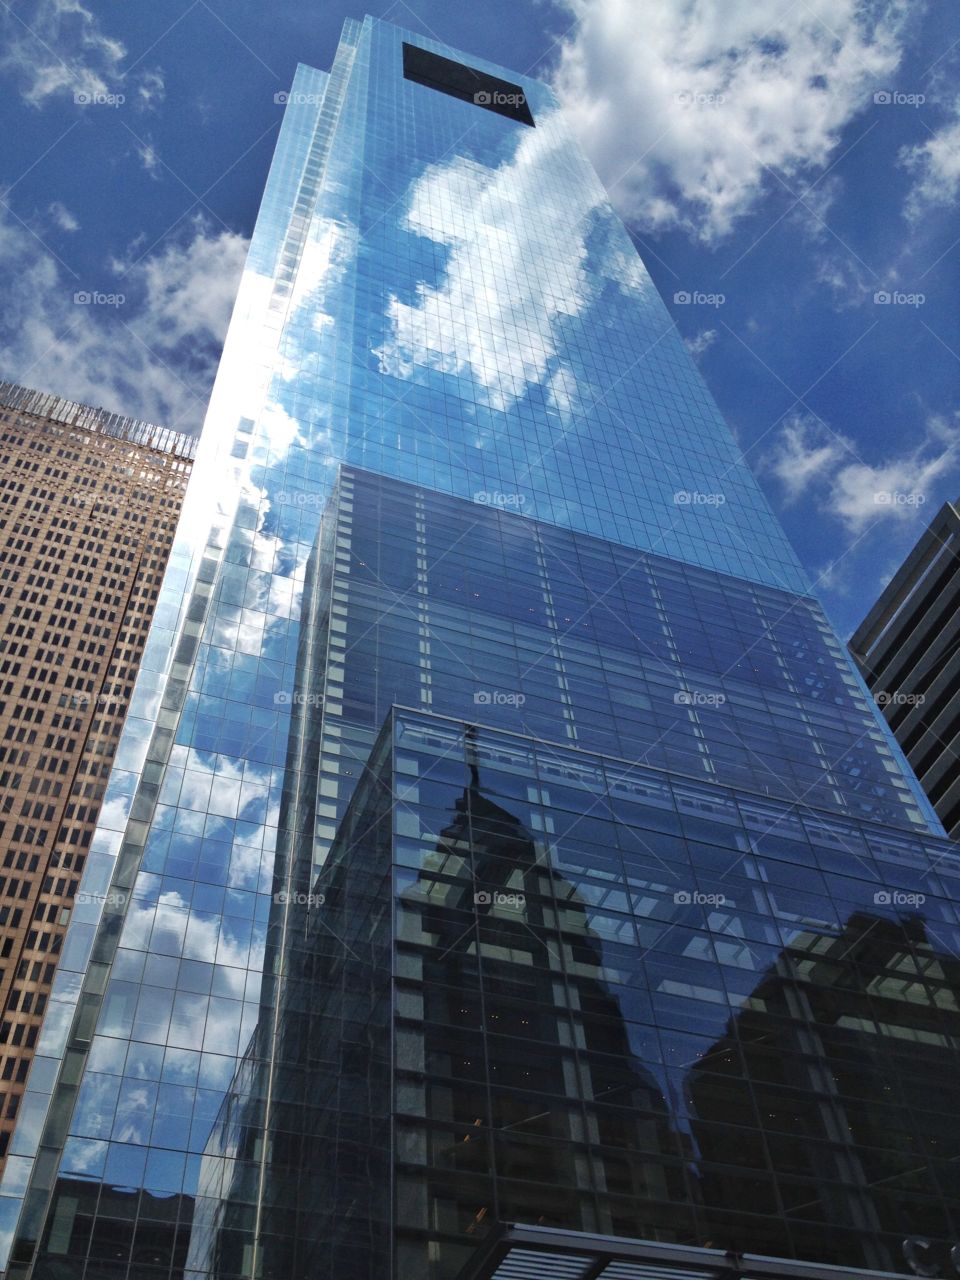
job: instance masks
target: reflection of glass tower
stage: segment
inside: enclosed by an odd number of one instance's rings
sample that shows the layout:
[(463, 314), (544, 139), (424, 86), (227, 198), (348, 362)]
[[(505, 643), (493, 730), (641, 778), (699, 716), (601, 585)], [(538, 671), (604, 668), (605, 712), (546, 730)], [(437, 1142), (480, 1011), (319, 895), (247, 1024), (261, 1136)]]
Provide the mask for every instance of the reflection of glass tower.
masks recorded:
[[(596, 179), (566, 134), (548, 89), (369, 19), (347, 25), (330, 75), (301, 67), (292, 92), (125, 738), (128, 762), (91, 848), (90, 875), (119, 889), (98, 917), (72, 924), (0, 1197), (15, 1276), (253, 1280), (322, 1276), (446, 1280), (513, 1246), (500, 1223), (527, 1224), (530, 1251), (581, 1253), (672, 1250), (700, 1275), (729, 1249), (903, 1271), (903, 1238), (960, 1239), (955, 1204), (957, 1014), (943, 958), (958, 947), (957, 860), (848, 662)], [(915, 1162), (850, 1158), (850, 1134), (797, 1132), (797, 1169), (776, 1166), (759, 1053), (741, 1043), (771, 967), (804, 938), (771, 1016), (789, 1023), (779, 1042), (804, 1058), (785, 1085), (799, 1113), (828, 1091), (830, 988), (850, 924), (870, 914), (903, 938), (903, 975), (923, 1024), (892, 1022), (872, 985), (841, 1017), (855, 1059), (897, 1056), (887, 1128), (897, 1152), (937, 1081), (941, 1147), (917, 1145)], [(831, 1214), (812, 1215), (801, 1166), (813, 1142), (830, 1143)], [(737, 1041), (751, 1106), (716, 1109)], [(737, 1206), (724, 1199), (735, 1177), (746, 1192)]]
[[(391, 734), (383, 734), (313, 892), (314, 905), (296, 931), (283, 999), (276, 1091), (285, 1101), (273, 1110), (262, 1231), (264, 1276), (324, 1274), (358, 1277), (390, 1274), (395, 1222), (390, 1207), (396, 1150), (406, 1239), (398, 1248), (399, 1274), (417, 1274), (419, 1240), (428, 1219), (447, 1220), (439, 1250), (444, 1270), (468, 1254), (510, 1200), (512, 1217), (599, 1229), (593, 1173), (618, 1182), (620, 1195), (646, 1200), (646, 1228), (686, 1215), (683, 1167), (660, 1085), (636, 1053), (620, 1001), (609, 986), (610, 940), (594, 930), (581, 883), (551, 866), (547, 845), (523, 825), (498, 773), (486, 788), (489, 743), (467, 728), (443, 777), (395, 778)], [(420, 828), (418, 870), (397, 866), (397, 918), (390, 909), (394, 794)], [(227, 1195), (218, 1234), (197, 1232), (197, 1268), (217, 1275), (235, 1202)], [(404, 973), (392, 1014), (389, 976), (394, 955)], [(396, 1071), (396, 1102), (408, 1115), (395, 1123), (390, 1105)], [(604, 1100), (606, 1106), (588, 1114), (584, 1097)], [(572, 962), (566, 975), (560, 953), (567, 948)]]

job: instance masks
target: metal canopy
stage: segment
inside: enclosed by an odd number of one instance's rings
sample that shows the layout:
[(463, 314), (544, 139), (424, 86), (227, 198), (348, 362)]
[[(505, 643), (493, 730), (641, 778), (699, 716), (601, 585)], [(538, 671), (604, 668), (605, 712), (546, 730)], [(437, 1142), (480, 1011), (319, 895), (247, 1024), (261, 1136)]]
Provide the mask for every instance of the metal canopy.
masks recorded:
[(502, 1224), (461, 1272), (457, 1280), (896, 1280), (897, 1273), (860, 1269), (749, 1254), (737, 1255), (712, 1249), (592, 1234), (535, 1226)]

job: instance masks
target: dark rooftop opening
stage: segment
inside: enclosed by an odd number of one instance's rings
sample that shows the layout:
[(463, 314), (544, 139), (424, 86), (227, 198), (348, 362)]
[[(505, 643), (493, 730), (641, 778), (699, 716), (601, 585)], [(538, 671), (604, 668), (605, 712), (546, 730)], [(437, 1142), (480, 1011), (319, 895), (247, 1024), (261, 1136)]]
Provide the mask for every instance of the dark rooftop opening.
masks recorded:
[(484, 72), (403, 42), (403, 62), (404, 78), (527, 125), (535, 125), (522, 87)]

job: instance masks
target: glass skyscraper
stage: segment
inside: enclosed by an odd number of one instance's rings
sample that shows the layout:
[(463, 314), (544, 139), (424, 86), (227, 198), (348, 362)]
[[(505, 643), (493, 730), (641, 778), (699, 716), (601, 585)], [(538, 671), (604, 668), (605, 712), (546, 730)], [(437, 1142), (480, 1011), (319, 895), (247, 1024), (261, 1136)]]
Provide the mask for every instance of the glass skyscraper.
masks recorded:
[(960, 862), (822, 611), (619, 221), (543, 85), (372, 19), (347, 23), (330, 74), (300, 67), (289, 100), (174, 549), (84, 879), (86, 906), (72, 920), (1, 1190), (11, 1277), (92, 1280), (454, 1280), (460, 1276), (668, 1277), (948, 1272), (960, 1186)]

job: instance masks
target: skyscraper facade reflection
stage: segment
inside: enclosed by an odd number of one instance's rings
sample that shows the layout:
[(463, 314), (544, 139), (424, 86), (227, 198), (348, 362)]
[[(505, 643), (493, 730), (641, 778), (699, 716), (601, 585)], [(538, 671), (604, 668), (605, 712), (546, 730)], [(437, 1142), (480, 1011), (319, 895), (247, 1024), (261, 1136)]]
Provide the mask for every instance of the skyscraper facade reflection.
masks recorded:
[[(119, 892), (75, 925), (1, 1192), (15, 1277), (287, 1279), (300, 1276), (452, 1280), (506, 1221), (663, 1243), (904, 1271), (904, 1236), (956, 1239), (952, 1120), (941, 1121), (938, 1149), (916, 1138), (933, 1099), (954, 1118), (957, 1062), (955, 854), (834, 635), (621, 225), (544, 86), (371, 19), (347, 23), (330, 75), (301, 67), (293, 87), (129, 724), (128, 764), (95, 839), (87, 875)], [(856, 1071), (891, 1093), (884, 1124), (853, 1132)]]

